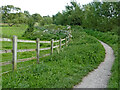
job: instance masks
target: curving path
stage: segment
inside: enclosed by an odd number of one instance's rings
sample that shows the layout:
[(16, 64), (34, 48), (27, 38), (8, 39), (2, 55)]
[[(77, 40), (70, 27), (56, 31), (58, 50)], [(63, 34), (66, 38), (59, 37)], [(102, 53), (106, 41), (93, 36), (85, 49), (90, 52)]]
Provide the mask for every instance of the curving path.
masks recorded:
[(105, 57), (104, 62), (101, 63), (98, 67), (98, 68), (91, 72), (86, 76), (83, 78), (82, 82), (72, 88), (107, 88), (107, 84), (110, 77), (111, 73), (110, 71), (115, 58), (114, 55), (114, 53), (112, 49), (109, 45), (106, 44), (101, 41), (98, 41), (104, 46), (106, 53)]

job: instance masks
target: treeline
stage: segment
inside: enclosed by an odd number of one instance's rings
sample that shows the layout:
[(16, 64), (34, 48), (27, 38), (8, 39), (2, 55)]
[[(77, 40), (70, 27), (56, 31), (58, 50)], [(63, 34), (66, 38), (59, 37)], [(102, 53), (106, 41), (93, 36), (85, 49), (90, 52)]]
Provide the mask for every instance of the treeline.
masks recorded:
[[(47, 16), (43, 16), (43, 17), (39, 14), (37, 13), (30, 15), (28, 11), (21, 12), (21, 9), (19, 7), (15, 7), (12, 5), (2, 6), (1, 9), (2, 19), (3, 23), (7, 23), (11, 26), (15, 24), (19, 24), (24, 23), (28, 24), (28, 26), (32, 26), (31, 28), (35, 25), (43, 26), (47, 24), (65, 25), (69, 25), (73, 26), (77, 25), (82, 27), (86, 29), (89, 29), (102, 31), (104, 32), (109, 31), (118, 32), (119, 25), (119, 21), (118, 20), (120, 17), (120, 12), (119, 14), (120, 6), (119, 8), (120, 2), (93, 2), (82, 6), (76, 2), (75, 1), (71, 1), (70, 4), (65, 6), (66, 8), (62, 13), (58, 12), (57, 14), (52, 16), (53, 17)], [(30, 30), (34, 31), (33, 30), (33, 29)]]
[(22, 9), (18, 7), (14, 7), (13, 5), (8, 5), (0, 7), (0, 13), (2, 17), (2, 23), (8, 23), (10, 27), (11, 26), (17, 24), (24, 24), (22, 23), (28, 24), (31, 19), (32, 18), (34, 22), (34, 24), (38, 24), (39, 22), (40, 25), (51, 24), (53, 23), (52, 17), (48, 16), (43, 16), (43, 17), (39, 14), (37, 13), (30, 15), (31, 14), (27, 11), (22, 12), (21, 10)]
[(82, 28), (97, 30), (105, 32), (106, 31), (112, 31), (117, 32), (117, 31), (119, 27), (119, 22), (118, 22), (120, 6), (119, 7), (120, 3), (120, 2), (93, 2), (86, 5), (81, 6), (81, 5), (76, 2), (73, 1), (72, 3), (71, 1), (71, 5), (67, 5), (65, 10), (61, 13), (59, 12), (55, 15), (53, 17), (53, 23), (59, 25), (78, 25), (84, 27)]

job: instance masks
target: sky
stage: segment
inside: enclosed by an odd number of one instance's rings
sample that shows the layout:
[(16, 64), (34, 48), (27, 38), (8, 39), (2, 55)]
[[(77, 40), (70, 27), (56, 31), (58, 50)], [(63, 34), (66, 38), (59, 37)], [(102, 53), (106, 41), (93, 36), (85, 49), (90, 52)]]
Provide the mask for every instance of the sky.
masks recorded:
[[(26, 10), (27, 12), (28, 10), (30, 14), (38, 13), (42, 16), (47, 16), (47, 15), (51, 16), (54, 15), (59, 12), (62, 12), (62, 10), (65, 10), (65, 6), (66, 6), (68, 2), (69, 5), (71, 0), (0, 0), (0, 7), (6, 5), (15, 5), (13, 6), (21, 8), (22, 12)], [(94, 0), (76, 0), (78, 4), (79, 2), (81, 6), (82, 5), (92, 2)]]

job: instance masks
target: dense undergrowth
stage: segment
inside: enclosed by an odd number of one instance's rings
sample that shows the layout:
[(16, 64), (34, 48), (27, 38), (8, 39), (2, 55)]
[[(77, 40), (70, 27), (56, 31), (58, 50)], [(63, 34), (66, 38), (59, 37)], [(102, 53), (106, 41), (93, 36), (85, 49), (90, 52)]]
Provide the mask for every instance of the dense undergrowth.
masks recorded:
[(41, 64), (34, 64), (30, 67), (20, 70), (19, 70), (15, 72), (11, 72), (2, 76), (3, 82), (2, 84), (3, 88), (70, 88), (72, 87), (81, 81), (83, 77), (93, 70), (104, 60), (105, 52), (104, 48), (103, 47), (94, 37), (90, 36), (88, 36), (85, 32), (81, 32), (78, 30), (73, 30), (72, 33), (73, 37), (68, 45), (68, 47), (64, 47), (59, 54), (57, 53), (55, 53), (51, 56), (50, 56), (43, 58), (40, 59)]
[(111, 72), (112, 74), (108, 83), (108, 88), (118, 88), (118, 76), (119, 78), (118, 73), (118, 35), (112, 32), (105, 32), (107, 33), (103, 32), (105, 33), (102, 32), (90, 30), (84, 30), (87, 34), (91, 35), (102, 41), (106, 43), (112, 47), (114, 51), (115, 59)]
[[(57, 40), (61, 38), (66, 38), (64, 37), (68, 36), (69, 32), (67, 28), (67, 26), (65, 26), (57, 25), (59, 26), (52, 24), (51, 25), (37, 26), (32, 27), (35, 29), (32, 31), (26, 31), (24, 35), (23, 36), (27, 38), (32, 40), (36, 40), (36, 38), (39, 38), (41, 40), (51, 40), (52, 39)], [(27, 30), (30, 29), (32, 28), (27, 28)]]

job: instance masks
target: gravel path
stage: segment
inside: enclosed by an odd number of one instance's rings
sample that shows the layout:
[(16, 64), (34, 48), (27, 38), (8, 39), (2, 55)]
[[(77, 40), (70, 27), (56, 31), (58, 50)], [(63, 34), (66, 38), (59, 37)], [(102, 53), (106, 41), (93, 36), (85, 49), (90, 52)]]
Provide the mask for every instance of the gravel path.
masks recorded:
[(100, 41), (100, 43), (104, 46), (106, 53), (105, 57), (104, 62), (101, 63), (98, 67), (98, 68), (91, 72), (86, 76), (84, 77), (81, 83), (73, 87), (74, 88), (107, 88), (107, 84), (111, 74), (110, 70), (111, 70), (112, 65), (114, 61), (114, 57), (115, 58), (113, 53), (114, 53), (111, 47), (108, 45)]

